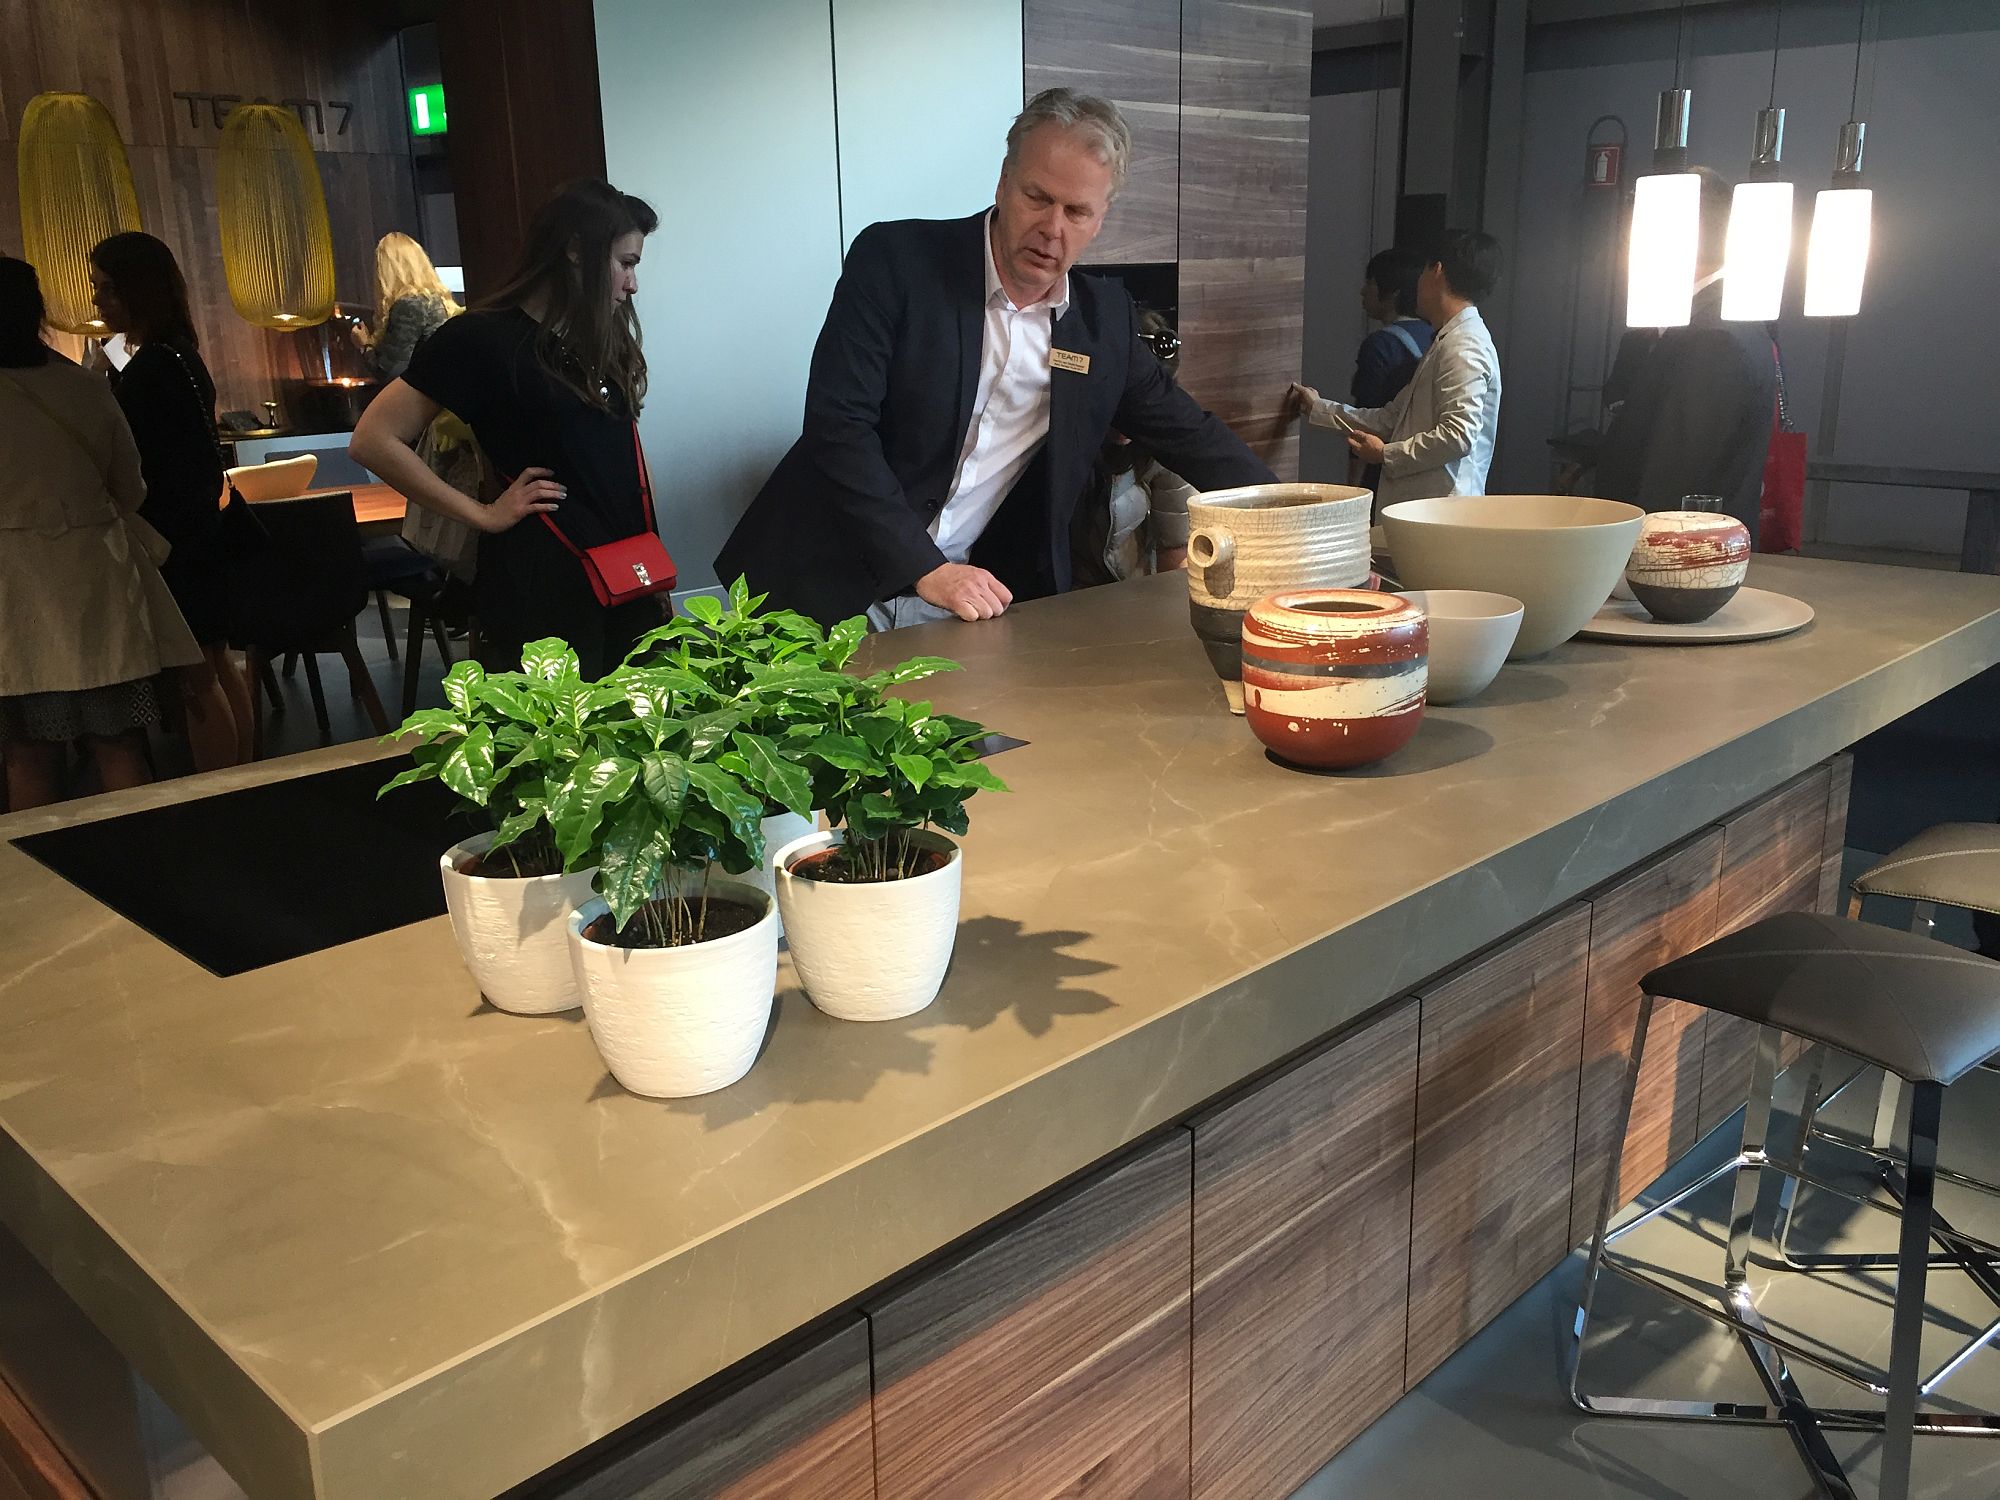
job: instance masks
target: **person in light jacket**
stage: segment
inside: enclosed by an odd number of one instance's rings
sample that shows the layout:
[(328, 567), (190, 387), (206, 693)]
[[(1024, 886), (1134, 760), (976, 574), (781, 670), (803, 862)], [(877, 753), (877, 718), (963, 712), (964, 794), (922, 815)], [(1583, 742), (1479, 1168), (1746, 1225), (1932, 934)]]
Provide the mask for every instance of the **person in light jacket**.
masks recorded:
[(8, 809), (19, 811), (60, 800), (68, 746), (84, 746), (105, 791), (151, 782), (144, 728), (163, 719), (162, 672), (199, 663), (203, 655), (160, 574), (167, 544), (137, 514), (145, 494), (138, 449), (108, 385), (43, 344), (43, 302), (35, 272), (26, 262), (0, 256), (0, 759), (4, 759)]
[(1323, 399), (1312, 387), (1293, 385), (1295, 407), (1317, 425), (1334, 426), (1348, 432), (1350, 448), (1365, 463), (1381, 466), (1377, 506), (1409, 499), (1483, 493), (1494, 449), (1501, 396), (1499, 357), (1476, 305), (1497, 283), (1501, 262), (1500, 246), (1491, 236), (1471, 231), (1449, 231), (1418, 281), (1418, 311), (1438, 332), (1407, 387), (1385, 407), (1363, 408)]

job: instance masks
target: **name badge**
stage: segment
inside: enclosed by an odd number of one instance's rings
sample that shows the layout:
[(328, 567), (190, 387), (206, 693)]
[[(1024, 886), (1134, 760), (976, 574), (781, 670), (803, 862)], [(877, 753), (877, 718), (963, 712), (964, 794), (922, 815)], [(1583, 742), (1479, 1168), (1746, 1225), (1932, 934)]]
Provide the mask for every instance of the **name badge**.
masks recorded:
[(1087, 355), (1062, 349), (1051, 349), (1050, 360), (1052, 368), (1087, 375), (1091, 361)]

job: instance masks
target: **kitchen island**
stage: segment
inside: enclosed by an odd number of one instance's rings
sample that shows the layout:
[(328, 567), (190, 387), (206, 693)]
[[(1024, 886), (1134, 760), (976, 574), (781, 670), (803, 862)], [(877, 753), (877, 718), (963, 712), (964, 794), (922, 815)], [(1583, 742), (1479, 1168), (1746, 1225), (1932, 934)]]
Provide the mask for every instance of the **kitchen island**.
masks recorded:
[[(1037, 602), (981, 626), (932, 626), (870, 643), (875, 654), (949, 654), (967, 670), (925, 685), (939, 705), (1027, 742), (991, 761), (1014, 790), (973, 801), (957, 957), (939, 1001), (906, 1021), (854, 1026), (820, 1016), (784, 972), (770, 1042), (746, 1080), (713, 1096), (669, 1103), (626, 1095), (609, 1079), (578, 1016), (525, 1019), (484, 1008), (440, 918), (218, 979), (4, 840), (379, 756), (352, 746), (0, 821), (0, 1221), (258, 1500), (456, 1500), (508, 1491), (612, 1497), (674, 1473), (660, 1494), (827, 1495), (1283, 1493), (1556, 1261), (1581, 1233), (1572, 1194), (1603, 1158), (1604, 1091), (1637, 961), (1781, 904), (1824, 904), (1836, 888), (1846, 746), (2000, 660), (2000, 578), (1759, 558), (1750, 582), (1812, 603), (1815, 623), (1780, 641), (1689, 650), (1572, 642), (1426, 721), (1404, 752), (1366, 771), (1316, 776), (1279, 765), (1223, 707), (1173, 576)], [(1745, 1039), (1680, 1016), (1632, 1187), (1739, 1103)], [(563, 1474), (534, 1477), (681, 1396), (664, 1418)], [(293, 902), (339, 902), (302, 857)]]

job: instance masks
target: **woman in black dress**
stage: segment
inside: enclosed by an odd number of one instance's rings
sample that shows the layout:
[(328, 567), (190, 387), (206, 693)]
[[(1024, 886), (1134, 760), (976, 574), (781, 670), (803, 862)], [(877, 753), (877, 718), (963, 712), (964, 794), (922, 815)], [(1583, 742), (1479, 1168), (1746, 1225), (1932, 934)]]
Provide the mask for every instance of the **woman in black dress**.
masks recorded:
[[(562, 188), (534, 217), (521, 260), (504, 286), (474, 310), (451, 319), (422, 343), (404, 374), (374, 397), (356, 428), (349, 453), (411, 500), (480, 532), (475, 595), (484, 656), (494, 669), (516, 669), (524, 643), (558, 635), (575, 647), (587, 678), (615, 667), (643, 633), (660, 622), (664, 597), (607, 607), (598, 603), (581, 563), (563, 543), (588, 548), (635, 536), (645, 528), (642, 473), (634, 423), (645, 394), (646, 370), (633, 298), (644, 239), (659, 222), (650, 206), (602, 181), (581, 181)], [(503, 491), (483, 506), (434, 475), (414, 449), (433, 419), (447, 409), (469, 425)]]
[(123, 334), (132, 358), (112, 377), (115, 394), (138, 447), (146, 494), (139, 513), (173, 547), (161, 571), (203, 653), (203, 662), (177, 674), (191, 756), (200, 771), (248, 760), (251, 728), (247, 686), (227, 649), (229, 609), (221, 545), (222, 458), (215, 431), (215, 387), (198, 349), (184, 278), (170, 248), (152, 235), (130, 231), (105, 239), (91, 252), (91, 275), (98, 315), (111, 331)]

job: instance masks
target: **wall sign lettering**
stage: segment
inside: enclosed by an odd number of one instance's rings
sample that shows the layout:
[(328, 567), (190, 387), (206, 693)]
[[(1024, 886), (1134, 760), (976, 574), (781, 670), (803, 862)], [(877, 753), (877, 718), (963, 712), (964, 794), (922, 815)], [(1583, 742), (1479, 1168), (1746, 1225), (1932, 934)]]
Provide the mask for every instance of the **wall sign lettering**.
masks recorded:
[[(325, 112), (338, 112), (333, 135), (347, 135), (354, 106), (351, 101), (317, 99), (298, 97), (281, 99), (275, 102), (296, 112), (302, 124), (318, 135), (327, 135)], [(243, 95), (175, 90), (171, 97), (187, 103), (190, 126), (199, 129), (206, 120), (220, 130), (234, 105), (247, 101)], [(265, 104), (274, 102), (260, 95), (246, 102)]]

